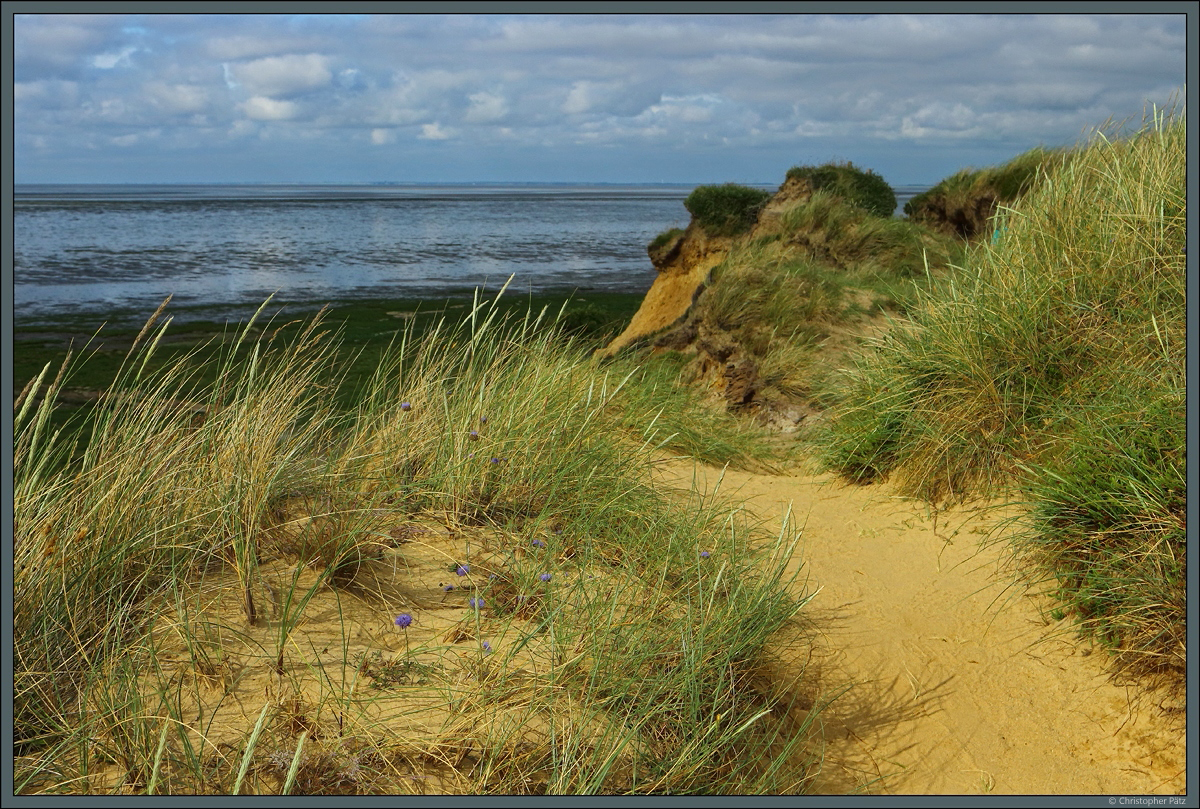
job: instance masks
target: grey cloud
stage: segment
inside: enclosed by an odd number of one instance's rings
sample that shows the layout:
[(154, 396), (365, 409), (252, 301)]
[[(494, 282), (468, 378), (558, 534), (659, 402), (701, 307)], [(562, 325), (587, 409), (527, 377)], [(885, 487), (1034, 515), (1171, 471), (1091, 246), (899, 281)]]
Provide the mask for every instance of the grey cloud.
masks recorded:
[(772, 149), (896, 154), (931, 143), (944, 144), (937, 157), (950, 165), (959, 148), (1009, 150), (1013, 144), (1066, 143), (1105, 118), (1137, 114), (1145, 100), (1161, 101), (1184, 81), (1184, 30), (1178, 19), (1163, 16), (797, 15), (602, 15), (584, 16), (372, 15), (356, 17), (168, 15), (75, 17), (18, 16), (14, 42), (18, 180), (55, 171), (53, 160), (85, 148), (190, 149), (198, 159), (260, 139), (279, 146), (271, 159), (288, 160), (290, 142), (338, 151), (351, 164), (347, 143), (373, 147), (420, 143), (453, 161), (454, 149), (535, 148), (561, 164), (599, 164), (572, 144), (621, 145), (627, 166), (655, 163), (639, 149), (698, 149), (733, 166), (756, 150)]

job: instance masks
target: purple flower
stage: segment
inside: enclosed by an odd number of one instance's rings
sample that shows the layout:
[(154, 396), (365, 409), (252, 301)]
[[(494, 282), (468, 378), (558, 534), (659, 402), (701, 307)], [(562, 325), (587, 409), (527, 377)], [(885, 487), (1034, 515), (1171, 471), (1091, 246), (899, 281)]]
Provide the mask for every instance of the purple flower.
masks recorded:
[(539, 539), (533, 539), (531, 543), (534, 547), (545, 548), (547, 544), (543, 540)]
[(405, 629), (412, 624), (413, 618), (410, 614), (401, 614), (395, 618), (395, 625), (403, 629)]
[(455, 571), (458, 576), (466, 576), (469, 572), (469, 566), (465, 565), (459, 565)]
[(700, 557), (705, 558), (709, 558), (710, 556), (710, 552), (706, 550), (700, 552)]
[(469, 434), (470, 440), (478, 440), (479, 436), (478, 432), (476, 430), (472, 430)]
[(543, 582), (548, 582), (551, 580), (552, 576), (550, 573), (541, 573), (539, 579)]
[(409, 411), (411, 408), (411, 403), (407, 401), (400, 403), (400, 409), (403, 411)]
[(484, 599), (481, 597), (477, 598), (471, 598), (469, 601), (469, 606), (474, 609), (480, 609), (484, 607)]
[(492, 649), (488, 641), (482, 641), (482, 647), (483, 651), (488, 654), (492, 653)]
[(454, 590), (454, 586), (448, 584), (443, 587), (444, 592), (448, 592)]
[(491, 463), (496, 464), (500, 462), (500, 459), (496, 457), (491, 458)]
[(486, 415), (480, 417), (480, 423), (482, 424), (486, 424), (488, 420)]

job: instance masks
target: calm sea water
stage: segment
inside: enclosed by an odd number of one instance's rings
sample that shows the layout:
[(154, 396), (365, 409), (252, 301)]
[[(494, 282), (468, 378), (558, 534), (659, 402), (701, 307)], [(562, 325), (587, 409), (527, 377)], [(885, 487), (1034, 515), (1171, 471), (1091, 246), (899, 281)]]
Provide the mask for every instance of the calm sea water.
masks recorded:
[[(644, 248), (663, 229), (685, 226), (690, 218), (683, 205), (691, 186), (480, 185), (404, 186), (24, 186), (16, 187), (14, 215), (14, 312), (19, 322), (72, 313), (130, 313), (135, 319), (148, 313), (169, 293), (177, 304), (216, 304), (234, 309), (256, 306), (274, 292), (284, 301), (322, 302), (333, 299), (434, 297), (476, 286), (495, 291), (512, 275), (512, 290), (540, 292), (561, 290), (645, 292), (656, 276)], [(911, 193), (897, 188), (901, 206)]]

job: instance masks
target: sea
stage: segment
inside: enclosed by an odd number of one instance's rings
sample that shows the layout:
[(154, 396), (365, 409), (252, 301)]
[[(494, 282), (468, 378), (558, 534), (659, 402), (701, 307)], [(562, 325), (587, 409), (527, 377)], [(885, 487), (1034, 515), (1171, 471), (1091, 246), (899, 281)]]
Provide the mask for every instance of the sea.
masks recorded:
[[(362, 299), (436, 299), (478, 288), (493, 293), (508, 281), (515, 292), (646, 292), (656, 276), (645, 247), (663, 229), (686, 226), (690, 218), (683, 204), (694, 185), (483, 184), (379, 185), (17, 185), (14, 190), (14, 317), (18, 326), (79, 314), (142, 320), (169, 294), (177, 312), (200, 306), (234, 314), (251, 311), (265, 300), (316, 302)], [(906, 200), (928, 186), (897, 187), (898, 214)]]

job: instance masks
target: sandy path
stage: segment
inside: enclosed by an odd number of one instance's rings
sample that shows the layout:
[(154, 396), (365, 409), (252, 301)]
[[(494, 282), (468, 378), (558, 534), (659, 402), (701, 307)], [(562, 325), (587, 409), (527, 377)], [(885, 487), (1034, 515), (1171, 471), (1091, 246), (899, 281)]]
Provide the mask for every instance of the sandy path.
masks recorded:
[[(773, 476), (727, 471), (720, 487), (776, 527), (790, 502), (797, 522), (805, 525), (799, 553), (811, 589), (822, 588), (807, 610), (820, 632), (821, 680), (828, 691), (850, 682), (856, 684), (823, 713), (827, 746), (818, 791), (920, 794), (1184, 794), (1185, 738), (1179, 720), (1166, 719), (1133, 690), (1114, 685), (1104, 676), (1102, 654), (1091, 654), (1044, 619), (1030, 596), (1005, 587), (999, 549), (979, 547), (987, 522), (965, 512), (941, 513), (935, 526), (924, 508), (891, 495), (887, 486), (846, 487), (825, 476)], [(660, 467), (665, 483), (711, 490), (721, 471), (675, 460)]]

